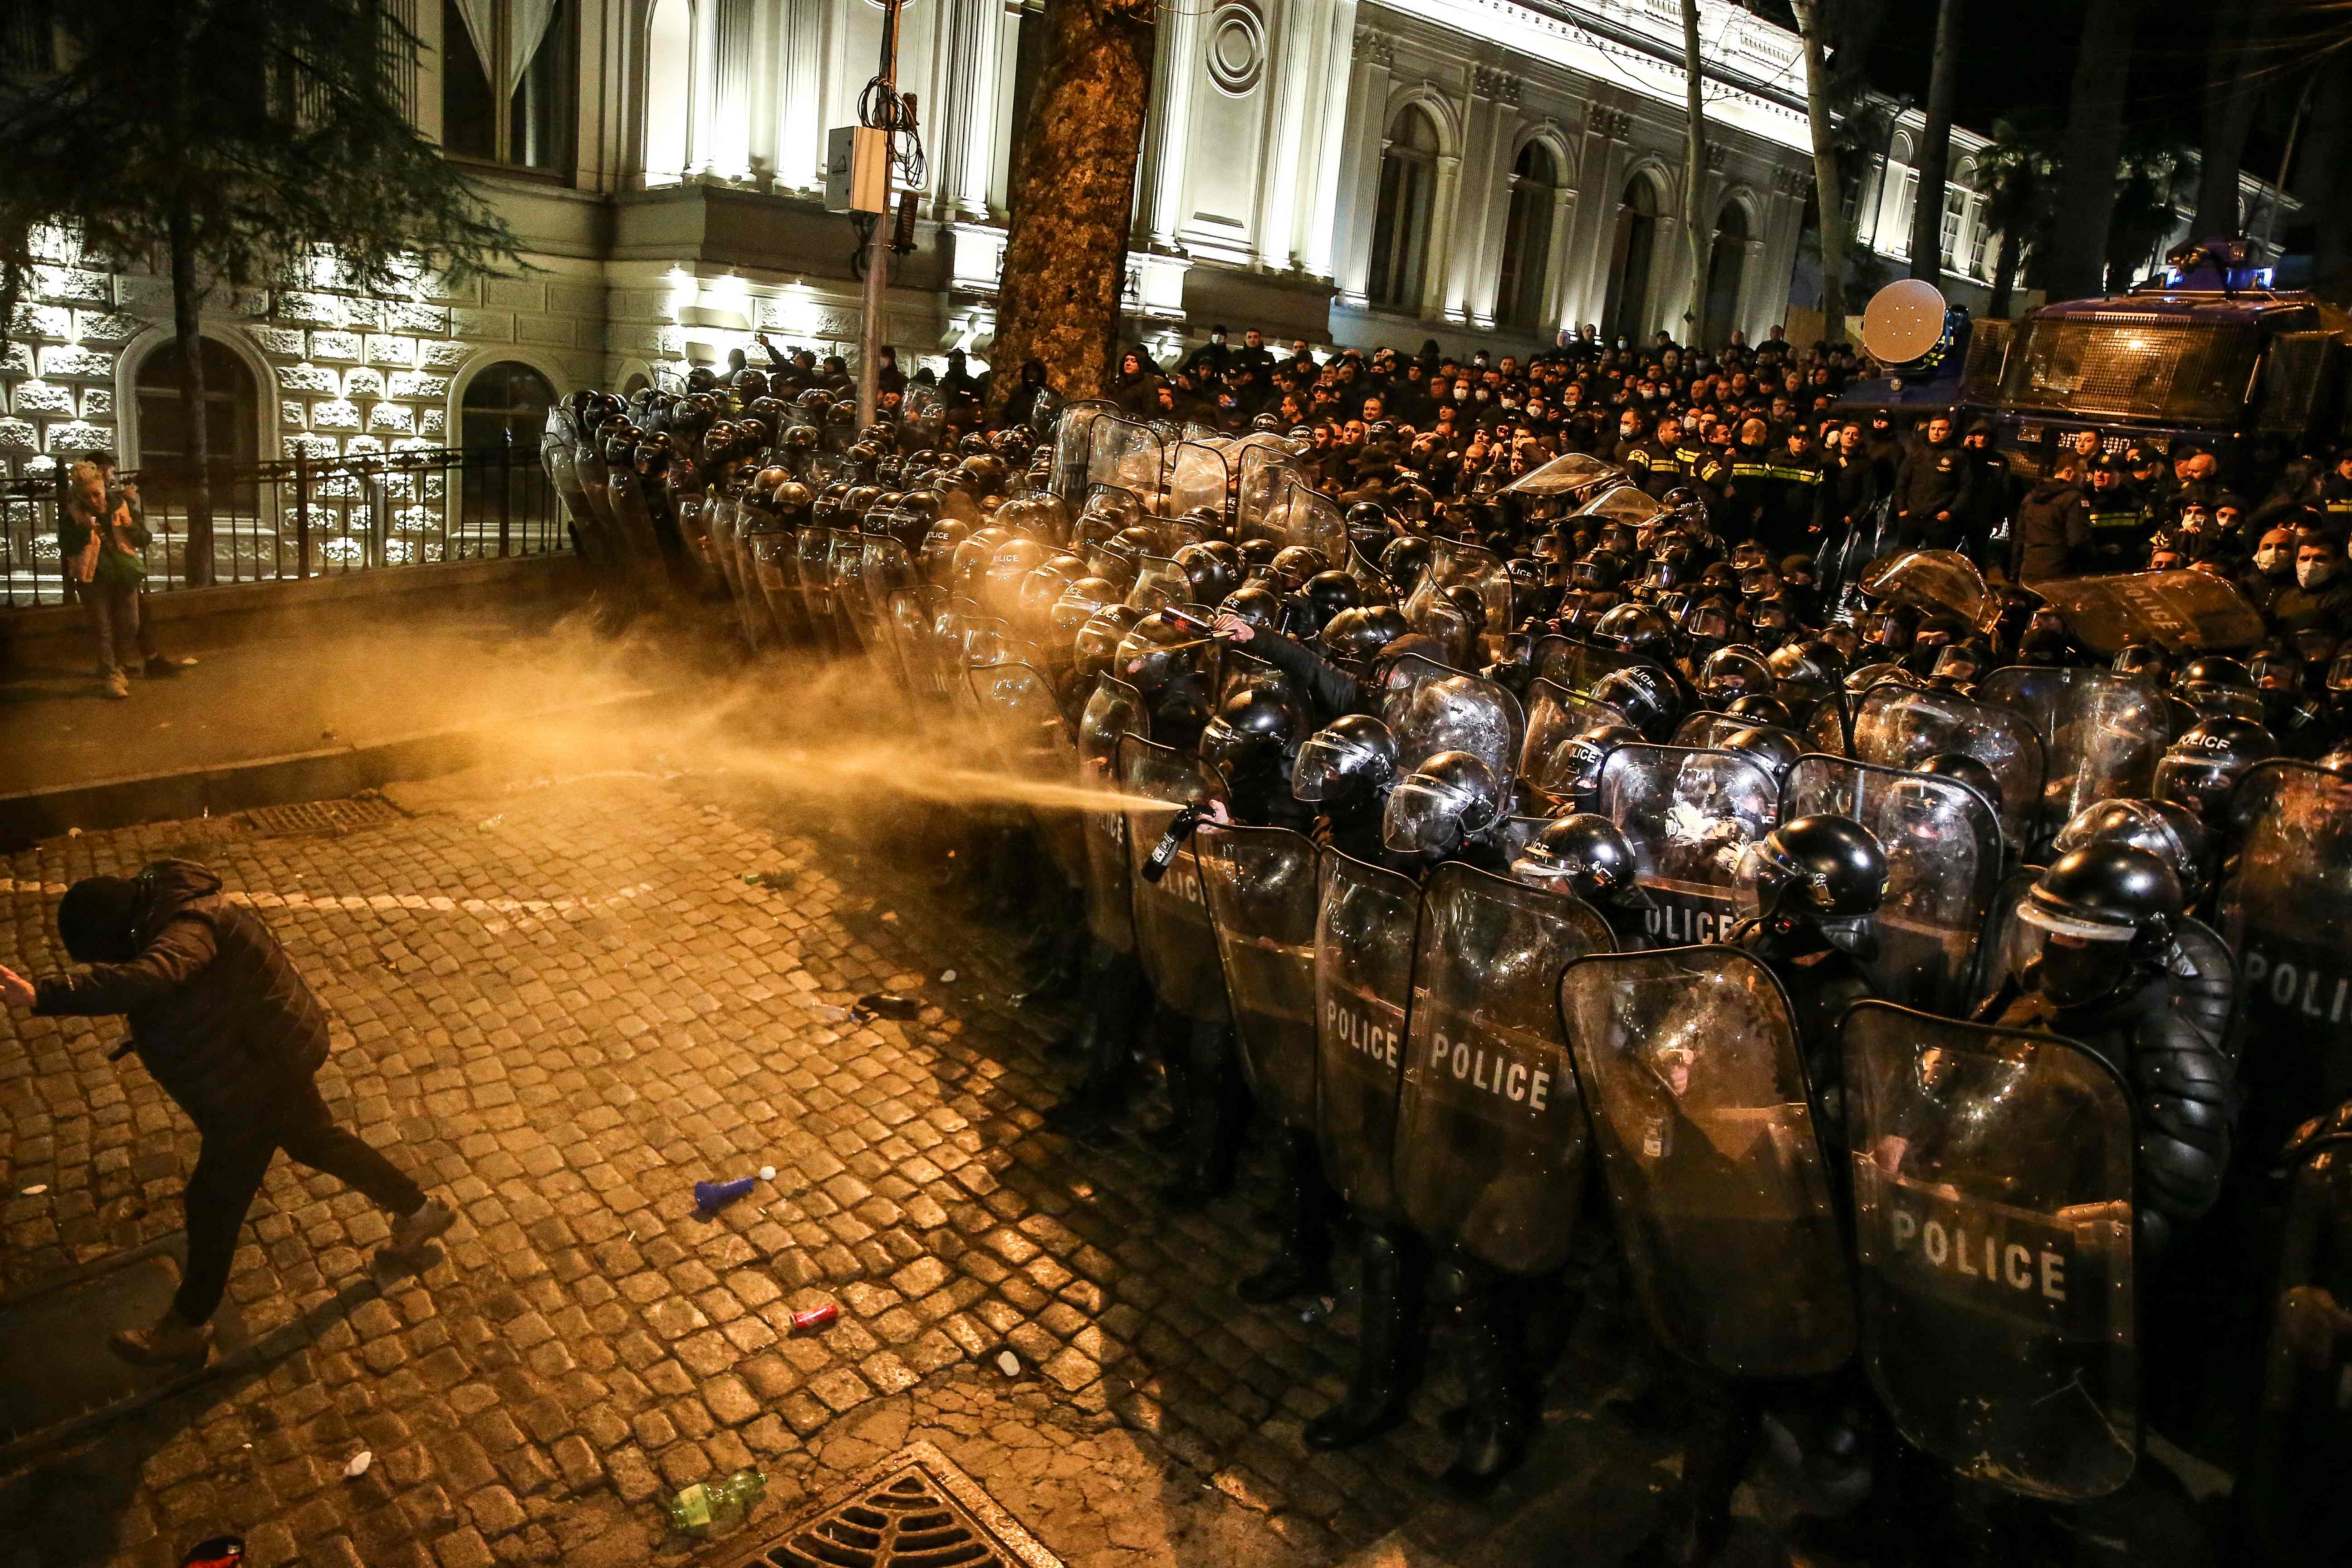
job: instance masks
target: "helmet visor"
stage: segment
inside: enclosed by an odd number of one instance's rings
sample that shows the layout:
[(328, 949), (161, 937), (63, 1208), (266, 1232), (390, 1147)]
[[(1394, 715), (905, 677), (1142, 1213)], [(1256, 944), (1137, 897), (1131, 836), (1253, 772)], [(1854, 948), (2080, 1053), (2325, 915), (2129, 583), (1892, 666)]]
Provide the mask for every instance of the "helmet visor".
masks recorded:
[(1349, 792), (1363, 761), (1360, 750), (1333, 737), (1317, 733), (1303, 743), (1295, 760), (1292, 776), (1292, 796), (1300, 801), (1313, 803), (1339, 799)]
[(1462, 842), (1465, 803), (1457, 792), (1439, 787), (1421, 778), (1409, 778), (1398, 784), (1391, 794), (1383, 815), (1383, 843), (1390, 851), (1402, 854), (1438, 854), (1450, 850)]

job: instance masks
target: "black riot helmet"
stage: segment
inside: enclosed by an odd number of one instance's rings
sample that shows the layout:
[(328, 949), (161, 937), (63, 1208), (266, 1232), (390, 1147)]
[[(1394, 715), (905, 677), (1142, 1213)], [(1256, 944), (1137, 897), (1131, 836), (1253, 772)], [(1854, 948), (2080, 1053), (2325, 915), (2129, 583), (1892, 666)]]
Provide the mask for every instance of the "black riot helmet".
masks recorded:
[(1593, 684), (1591, 696), (1623, 714), (1646, 737), (1662, 740), (1669, 736), (1682, 715), (1682, 695), (1668, 674), (1657, 666), (1638, 665), (1609, 672)]
[(1318, 636), (1342, 612), (1363, 607), (1362, 585), (1348, 573), (1337, 570), (1318, 572), (1304, 584), (1296, 597), (1300, 635)]
[(1673, 623), (1656, 608), (1642, 604), (1621, 605), (1605, 613), (1594, 626), (1591, 640), (1600, 646), (1630, 654), (1661, 659), (1671, 658), (1675, 651)]
[(1119, 602), (1101, 605), (1079, 626), (1073, 639), (1074, 665), (1082, 679), (1089, 681), (1112, 668), (1128, 633), (1146, 616), (1144, 611)]
[(1539, 763), (1540, 774), (1531, 782), (1547, 793), (1568, 800), (1587, 801), (1598, 792), (1608, 760), (1620, 747), (1643, 741), (1641, 731), (1623, 724), (1602, 724), (1588, 728), (1559, 742)]
[(1768, 664), (1778, 684), (1778, 694), (1793, 710), (1805, 708), (1839, 689), (1844, 661), (1832, 644), (1818, 639), (1782, 645), (1768, 656)]
[(1286, 778), (1309, 725), (1306, 711), (1286, 689), (1273, 684), (1252, 684), (1226, 698), (1202, 733), (1198, 755), (1231, 787), (1262, 777)]
[(1742, 905), (1769, 929), (1786, 930), (1801, 924), (1857, 921), (1876, 911), (1887, 888), (1888, 866), (1884, 849), (1874, 834), (1849, 816), (1825, 814), (1798, 817), (1777, 827), (1743, 852), (1738, 871)]
[(1467, 751), (1436, 752), (1392, 787), (1383, 814), (1382, 842), (1393, 853), (1417, 855), (1432, 861), (1445, 857), (1495, 826), (1503, 816), (1506, 786), (1484, 760)]
[(2082, 810), (2059, 831), (2052, 846), (2057, 857), (2095, 843), (2124, 843), (2154, 854), (2171, 868), (2181, 886), (2184, 905), (2194, 904), (2205, 886), (2207, 860), (2213, 839), (2196, 815), (2181, 805), (2162, 801), (2116, 797), (2096, 802)]
[(2248, 668), (2235, 658), (2216, 655), (2201, 655), (2182, 665), (2172, 677), (2171, 694), (2200, 717), (2224, 716), (2258, 721), (2262, 712), (2259, 690)]
[[(1328, 562), (1320, 551), (1309, 546), (1293, 544), (1276, 550), (1267, 565), (1266, 574), (1280, 593), (1296, 593), (1312, 578), (1328, 568)], [(1357, 603), (1362, 602), (1360, 584)]]
[(1790, 729), (1795, 721), (1788, 708), (1777, 697), (1764, 693), (1756, 693), (1734, 699), (1724, 710), (1727, 716), (1743, 720), (1751, 725), (1771, 726), (1785, 730)]
[(1613, 591), (1621, 585), (1624, 574), (1624, 562), (1620, 555), (1606, 550), (1595, 550), (1572, 565), (1569, 578), (1573, 586), (1589, 590)]
[(1329, 659), (1355, 672), (1366, 669), (1388, 646), (1412, 630), (1402, 612), (1392, 605), (1372, 605), (1340, 611), (1323, 627), (1318, 638)]
[(1235, 563), (1204, 544), (1188, 544), (1177, 550), (1172, 561), (1184, 574), (1189, 584), (1185, 602), (1211, 606), (1221, 602), (1241, 584)]
[(2255, 763), (2277, 755), (2276, 742), (2266, 729), (2249, 719), (2224, 716), (2204, 718), (2176, 739), (2157, 764), (2152, 790), (2154, 798), (2188, 807), (2209, 830), (2218, 834), (2226, 831), (2228, 802), (2240, 778)]
[(1349, 507), (1343, 517), (1344, 525), (1350, 534), (1361, 532), (1385, 535), (1391, 531), (1389, 511), (1376, 501), (1357, 501)]
[(2157, 854), (2125, 842), (2094, 841), (2062, 855), (2041, 877), (2018, 907), (2018, 916), (2029, 947), (2017, 976), (2020, 984), (2063, 1010), (2102, 1003), (2135, 979), (2141, 965), (2162, 959), (2183, 909), (2182, 889), (2173, 870)]
[(2170, 657), (2160, 645), (2147, 642), (2137, 642), (2125, 645), (2116, 654), (2109, 668), (2116, 674), (2147, 676), (2158, 683), (2167, 682), (2170, 674)]
[(1281, 629), (1285, 608), (1283, 598), (1262, 582), (1250, 582), (1238, 588), (1215, 607), (1220, 614), (1230, 615), (1258, 630), (1277, 631)]
[(1999, 780), (1989, 766), (1975, 757), (1963, 753), (1947, 752), (1929, 756), (1914, 770), (1919, 773), (1954, 780), (1977, 791), (1998, 816), (2004, 807), (2003, 795)]
[(1920, 617), (1917, 610), (1909, 605), (1897, 604), (1887, 605), (1864, 616), (1860, 628), (1864, 644), (1885, 650), (1881, 657), (1895, 658), (1909, 650), (1918, 629)]
[(1613, 821), (1596, 814), (1580, 813), (1550, 820), (1521, 850), (1510, 868), (1513, 878), (1526, 884), (1572, 895), (1598, 907), (1641, 910), (1654, 907), (1654, 899), (1636, 881), (1637, 858), (1633, 846)]
[(1702, 699), (1709, 706), (1721, 707), (1746, 696), (1774, 693), (1777, 684), (1762, 654), (1751, 647), (1737, 644), (1716, 649), (1703, 662), (1695, 683)]
[(1198, 658), (1202, 641), (1194, 631), (1160, 614), (1147, 614), (1130, 627), (1118, 646), (1111, 672), (1150, 696), (1172, 679), (1191, 670)]
[(1370, 715), (1352, 714), (1342, 717), (1311, 735), (1299, 748), (1292, 770), (1292, 791), (1296, 799), (1323, 805), (1327, 812), (1350, 805), (1383, 803), (1397, 776), (1398, 747), (1393, 734), (1383, 721)]
[(1759, 725), (1741, 729), (1726, 735), (1718, 743), (1721, 750), (1738, 752), (1751, 759), (1771, 777), (1776, 786), (1782, 784), (1802, 752), (1802, 747), (1787, 730)]
[(1427, 570), (1432, 552), (1432, 543), (1427, 538), (1409, 536), (1391, 540), (1382, 549), (1379, 560), (1379, 570), (1400, 594), (1410, 592)]

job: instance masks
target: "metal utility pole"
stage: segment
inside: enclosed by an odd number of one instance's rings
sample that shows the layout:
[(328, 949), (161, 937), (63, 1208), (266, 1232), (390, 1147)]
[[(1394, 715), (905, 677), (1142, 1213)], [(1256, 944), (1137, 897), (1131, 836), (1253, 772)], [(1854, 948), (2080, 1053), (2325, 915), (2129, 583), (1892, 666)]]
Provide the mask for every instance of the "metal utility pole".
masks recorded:
[(884, 148), (881, 209), (874, 216), (866, 247), (864, 311), (860, 342), (857, 413), (860, 427), (873, 424), (877, 418), (879, 353), (885, 341), (885, 310), (893, 227), (890, 199), (891, 177), (896, 157), (895, 133), (903, 111), (894, 86), (900, 0), (885, 0), (878, 74), (869, 83), (860, 101), (860, 122), (882, 131)]

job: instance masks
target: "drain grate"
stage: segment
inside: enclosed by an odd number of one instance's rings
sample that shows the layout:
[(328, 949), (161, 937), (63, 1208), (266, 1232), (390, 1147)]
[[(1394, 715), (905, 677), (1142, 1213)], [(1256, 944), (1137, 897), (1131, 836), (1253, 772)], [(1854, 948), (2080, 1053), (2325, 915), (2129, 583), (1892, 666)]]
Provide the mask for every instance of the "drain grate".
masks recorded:
[(1062, 1562), (1010, 1516), (982, 1487), (929, 1443), (916, 1443), (889, 1457), (836, 1492), (813, 1510), (756, 1546), (723, 1545), (701, 1560), (705, 1568), (1064, 1568)]
[(403, 813), (389, 801), (378, 795), (364, 795), (347, 799), (300, 803), (255, 808), (242, 814), (253, 833), (267, 837), (341, 834), (405, 820)]

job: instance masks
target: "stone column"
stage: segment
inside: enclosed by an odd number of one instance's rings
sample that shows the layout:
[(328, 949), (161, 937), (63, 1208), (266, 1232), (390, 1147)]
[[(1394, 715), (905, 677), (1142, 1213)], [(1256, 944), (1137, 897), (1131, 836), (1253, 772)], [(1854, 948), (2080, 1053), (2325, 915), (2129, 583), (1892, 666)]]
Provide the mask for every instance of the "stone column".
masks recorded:
[(1264, 78), (1272, 104), (1266, 153), (1259, 184), (1255, 247), (1259, 263), (1275, 270), (1290, 270), (1299, 267), (1300, 199), (1304, 173), (1302, 150), (1307, 137), (1309, 107), (1321, 103), (1310, 73), (1328, 0), (1282, 0), (1267, 16), (1269, 58)]
[(753, 20), (751, 0), (706, 0), (711, 49), (711, 110), (706, 168), (724, 179), (740, 179), (750, 173), (751, 82), (753, 47)]
[(1578, 167), (1579, 191), (1577, 237), (1564, 264), (1563, 313), (1580, 325), (1587, 320), (1598, 323), (1607, 301), (1616, 225), (1620, 219), (1628, 150), (1626, 140), (1631, 119), (1624, 112), (1594, 103), (1588, 110)]
[(1365, 305), (1371, 232), (1378, 197), (1381, 154), (1387, 143), (1387, 110), (1393, 47), (1386, 37), (1371, 29), (1358, 29), (1354, 36), (1353, 87), (1339, 145), (1348, 155), (1333, 231), (1339, 288), (1342, 301), (1360, 310)]
[(986, 218), (997, 121), (997, 75), (1003, 32), (1002, 0), (943, 0), (948, 6), (942, 40), (945, 68), (937, 75), (944, 97), (936, 105), (926, 108), (923, 115), (932, 128), (934, 211), (941, 220), (982, 221)]
[(1355, 68), (1353, 44), (1356, 0), (1330, 0), (1318, 8), (1310, 83), (1318, 84), (1320, 110), (1310, 117), (1302, 152), (1299, 255), (1304, 270), (1318, 277), (1336, 276), (1342, 151), (1349, 121)]
[(1547, 326), (1555, 330), (1564, 324), (1572, 330), (1580, 323), (1575, 320), (1571, 305), (1571, 257), (1570, 246), (1579, 213), (1579, 192), (1571, 186), (1563, 184), (1555, 194), (1547, 242), (1544, 315)]
[(1138, 226), (1139, 235), (1156, 248), (1178, 251), (1186, 214), (1185, 176), (1193, 93), (1200, 89), (1204, 74), (1200, 58), (1202, 10), (1179, 5), (1160, 11), (1155, 50), (1152, 100), (1147, 119), (1144, 166), (1139, 183), (1144, 204)]
[(1460, 296), (1468, 320), (1483, 327), (1493, 327), (1498, 304), (1499, 276), (1513, 192), (1514, 142), (1521, 121), (1517, 109), (1522, 93), (1519, 80), (1505, 73), (1482, 69), (1475, 74), (1484, 77), (1488, 92), (1487, 126), (1483, 154), (1474, 161), (1459, 228), (1465, 247), (1471, 251), (1457, 269), (1465, 283)]
[(824, 0), (781, 0), (777, 29), (775, 164), (778, 187), (798, 191), (821, 187), (825, 153), (821, 77), (826, 37)]

